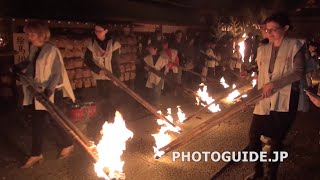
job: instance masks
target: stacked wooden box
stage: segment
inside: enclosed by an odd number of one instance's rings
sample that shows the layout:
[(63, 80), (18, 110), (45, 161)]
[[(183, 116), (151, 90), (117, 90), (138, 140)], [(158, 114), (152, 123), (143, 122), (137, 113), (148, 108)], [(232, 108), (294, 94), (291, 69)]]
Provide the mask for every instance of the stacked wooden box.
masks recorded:
[[(82, 40), (75, 39), (71, 39), (67, 37), (61, 36), (52, 38), (51, 42), (58, 47), (63, 57), (66, 69), (73, 89), (93, 87), (96, 86), (96, 83), (92, 76), (92, 72), (84, 63), (84, 54), (86, 50), (86, 45), (91, 39), (80, 39)], [(119, 64), (119, 68), (121, 73), (120, 80), (123, 81), (127, 81), (135, 79), (136, 73), (136, 56), (138, 47), (136, 38), (132, 36), (122, 36), (119, 41), (121, 45), (120, 51)]]
[(136, 38), (133, 36), (124, 36), (120, 38), (121, 49), (120, 50), (119, 66), (121, 74), (120, 79), (122, 81), (127, 81), (135, 79), (136, 75), (136, 66), (137, 54), (138, 46)]
[(65, 66), (73, 89), (84, 88), (86, 88), (96, 86), (96, 83), (92, 77), (92, 73), (90, 69), (84, 64), (84, 54), (86, 50), (86, 44), (87, 40), (85, 39), (80, 40), (72, 39), (64, 37), (57, 37), (52, 40), (53, 45), (54, 44), (59, 48), (64, 60)]

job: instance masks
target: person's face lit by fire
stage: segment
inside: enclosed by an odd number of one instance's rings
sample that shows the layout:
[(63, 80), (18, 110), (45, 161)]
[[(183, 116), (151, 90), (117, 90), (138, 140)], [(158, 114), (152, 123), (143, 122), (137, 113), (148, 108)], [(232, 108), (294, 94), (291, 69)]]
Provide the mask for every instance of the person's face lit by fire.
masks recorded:
[(149, 54), (153, 56), (157, 54), (157, 48), (153, 47), (149, 47), (148, 50), (148, 52), (151, 53)]
[(182, 39), (182, 32), (180, 32), (176, 34), (176, 39), (179, 43)]
[(107, 33), (108, 33), (108, 29), (104, 29), (103, 27), (96, 25), (95, 28), (95, 34), (99, 40), (104, 40)]
[(311, 45), (310, 44), (308, 48), (310, 53), (315, 52), (316, 52), (317, 48), (316, 46)]
[(162, 45), (163, 50), (167, 50), (169, 48), (168, 43), (169, 42), (164, 42)]
[(29, 42), (32, 42), (30, 43), (36, 46), (40, 46), (44, 43), (42, 39), (43, 39), (41, 36), (36, 33), (30, 32), (26, 32), (26, 35)]
[(270, 22), (266, 23), (266, 26), (265, 31), (270, 42), (272, 42), (272, 43), (276, 41), (281, 42), (285, 35), (286, 31), (288, 31), (289, 27), (287, 24), (285, 27), (283, 27), (277, 23), (273, 21)]

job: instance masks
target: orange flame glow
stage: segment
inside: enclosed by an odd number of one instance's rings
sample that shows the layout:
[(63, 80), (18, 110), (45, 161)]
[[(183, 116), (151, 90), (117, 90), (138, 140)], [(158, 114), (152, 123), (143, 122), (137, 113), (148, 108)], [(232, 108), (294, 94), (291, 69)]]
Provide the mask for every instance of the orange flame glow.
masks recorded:
[[(133, 137), (133, 133), (127, 129), (124, 121), (121, 114), (117, 111), (115, 115), (114, 123), (109, 123), (107, 122), (103, 125), (101, 133), (102, 134), (102, 138), (97, 146), (98, 157), (98, 161), (94, 164), (95, 170), (98, 176), (107, 179), (113, 179), (111, 178), (119, 179), (124, 176), (123, 169), (124, 161), (121, 160), (121, 156), (126, 148), (126, 141)], [(108, 175), (105, 175), (104, 168), (106, 168), (110, 171)]]
[[(214, 102), (215, 100), (210, 96), (209, 95), (207, 91), (207, 86), (202, 83), (202, 84), (199, 85), (200, 87), (197, 92), (197, 94), (200, 98), (199, 100), (198, 96), (196, 99), (197, 101), (197, 105), (201, 104), (200, 103), (200, 100), (203, 101), (207, 104), (201, 103), (202, 106), (205, 106)], [(213, 104), (208, 107), (208, 109), (212, 112), (216, 112), (221, 111), (221, 110), (218, 104)], [(201, 85), (203, 88), (203, 90), (201, 90)]]

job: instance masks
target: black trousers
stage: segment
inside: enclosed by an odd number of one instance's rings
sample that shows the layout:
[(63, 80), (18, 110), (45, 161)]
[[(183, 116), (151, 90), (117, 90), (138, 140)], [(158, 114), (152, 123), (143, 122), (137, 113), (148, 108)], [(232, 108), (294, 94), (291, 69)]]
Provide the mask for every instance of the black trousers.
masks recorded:
[[(254, 114), (249, 133), (250, 142), (249, 143), (249, 149), (258, 153), (262, 150), (262, 143), (260, 140), (260, 136), (263, 135), (271, 138), (271, 157), (268, 158), (274, 158), (273, 151), (282, 151), (282, 143), (286, 136), (296, 116), (299, 100), (299, 91), (291, 91), (289, 108), (289, 112), (279, 112), (271, 111), (269, 115), (258, 115)], [(272, 179), (276, 179), (279, 162), (271, 162), (273, 163), (268, 163), (267, 167), (267, 175)], [(262, 175), (264, 173), (263, 166), (262, 162), (257, 162), (255, 166), (255, 172)]]
[(50, 124), (55, 133), (55, 137), (57, 144), (60, 148), (64, 148), (72, 145), (72, 140), (70, 136), (62, 129), (55, 120), (51, 119), (48, 112), (43, 110), (33, 110), (32, 121), (32, 156), (38, 156), (42, 154), (42, 149), (44, 134), (46, 130), (46, 124)]
[[(169, 93), (168, 94), (173, 92), (176, 91), (177, 91), (177, 84), (171, 83), (171, 85), (169, 81), (169, 83), (166, 81), (164, 81), (165, 85), (164, 84), (164, 89), (165, 93)], [(167, 77), (173, 81), (173, 82), (178, 83), (178, 73), (173, 73), (173, 71), (172, 70), (168, 70), (170, 71), (166, 74), (166, 78)]]
[(120, 94), (122, 94), (122, 90), (121, 90), (113, 84), (113, 82), (109, 80), (97, 80), (97, 94), (98, 110), (98, 114), (104, 118), (109, 121), (112, 120), (115, 114), (115, 112), (118, 107), (120, 102), (117, 99)]

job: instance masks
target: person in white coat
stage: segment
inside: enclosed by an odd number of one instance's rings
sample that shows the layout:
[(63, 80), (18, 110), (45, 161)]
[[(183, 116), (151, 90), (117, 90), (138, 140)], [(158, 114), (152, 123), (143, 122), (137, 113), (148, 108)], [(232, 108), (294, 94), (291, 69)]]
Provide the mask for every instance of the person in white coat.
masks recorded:
[[(54, 103), (54, 95), (57, 88), (62, 89), (64, 95), (75, 101), (75, 97), (64, 65), (63, 60), (58, 48), (48, 43), (50, 36), (50, 32), (47, 25), (38, 21), (30, 22), (23, 27), (26, 35), (31, 44), (28, 59), (21, 63), (25, 66), (19, 66), (24, 74), (32, 79), (42, 88), (38, 89), (43, 92)], [(57, 140), (62, 149), (59, 158), (67, 157), (73, 151), (73, 143), (71, 137), (54, 121), (49, 116), (49, 114), (44, 106), (39, 102), (36, 99), (32, 93), (29, 85), (23, 83), (23, 90), (24, 94), (23, 103), (24, 106), (32, 106), (33, 110), (32, 129), (32, 152), (31, 156), (21, 168), (28, 168), (39, 162), (43, 159), (42, 151), (43, 137), (46, 121), (51, 120), (51, 124), (56, 131), (58, 136)]]
[[(261, 152), (261, 145), (260, 136), (263, 135), (271, 138), (271, 148), (272, 156), (267, 158), (274, 158), (274, 152), (282, 150), (282, 142), (287, 134), (296, 116), (297, 109), (302, 110), (305, 106), (303, 99), (303, 89), (305, 84), (305, 56), (306, 46), (304, 41), (296, 39), (287, 38), (286, 34), (290, 27), (290, 22), (288, 17), (281, 13), (276, 13), (265, 19), (266, 28), (265, 30), (268, 36), (269, 43), (259, 47), (257, 54), (258, 76), (258, 89), (262, 89), (262, 95), (263, 99), (258, 102), (255, 106), (253, 114), (253, 118), (249, 133), (249, 149), (252, 151)], [(264, 179), (277, 179), (278, 166), (280, 162), (268, 162), (264, 170), (262, 162), (256, 162), (254, 173), (250, 174), (246, 179), (258, 179), (264, 177)]]
[[(160, 52), (161, 56), (165, 57), (169, 60), (168, 63), (165, 68), (165, 75), (177, 82), (179, 82), (178, 78), (179, 68), (179, 62), (178, 51), (174, 49), (170, 48), (169, 49), (169, 44), (167, 40), (163, 40), (162, 43), (162, 51)], [(173, 88), (167, 85), (167, 83), (165, 83), (165, 91), (166, 89), (167, 93), (174, 92), (174, 95), (177, 96), (177, 89), (178, 87), (176, 86)]]
[(120, 91), (114, 84), (105, 74), (103, 68), (107, 69), (114, 75), (119, 78), (120, 74), (120, 71), (116, 56), (118, 56), (121, 45), (118, 41), (114, 41), (109, 30), (108, 26), (100, 22), (95, 24), (94, 30), (95, 36), (87, 42), (87, 48), (85, 52), (84, 59), (84, 63), (90, 68), (93, 73), (93, 77), (96, 82), (97, 86), (97, 100), (98, 114), (103, 124), (106, 120), (110, 122), (113, 120), (116, 109), (118, 105), (118, 101), (114, 98), (119, 94), (116, 94)]
[[(219, 65), (219, 63), (221, 60), (221, 56), (215, 51), (216, 43), (214, 40), (207, 40), (209, 41), (205, 42), (205, 60), (203, 68), (202, 66), (202, 71), (201, 73), (202, 75), (207, 77), (208, 76), (215, 76), (216, 74), (216, 69)], [(204, 78), (202, 78), (202, 82), (204, 82), (207, 80)]]
[(233, 70), (239, 70), (240, 73), (241, 70), (243, 60), (242, 62), (242, 60), (243, 58), (240, 52), (240, 47), (241, 46), (237, 45), (235, 46), (235, 50), (231, 57), (230, 65), (230, 69)]
[[(167, 64), (169, 60), (164, 56), (159, 53), (157, 48), (155, 44), (150, 44), (146, 47), (149, 53), (144, 59), (145, 67), (144, 67), (147, 72), (151, 68), (153, 68), (160, 73), (165, 73), (165, 69)], [(160, 107), (161, 103), (160, 102), (161, 92), (164, 87), (164, 79), (151, 72), (148, 72), (148, 76), (146, 84), (146, 87), (150, 89), (151, 91), (149, 94), (151, 95), (150, 99), (154, 104), (155, 106)]]

